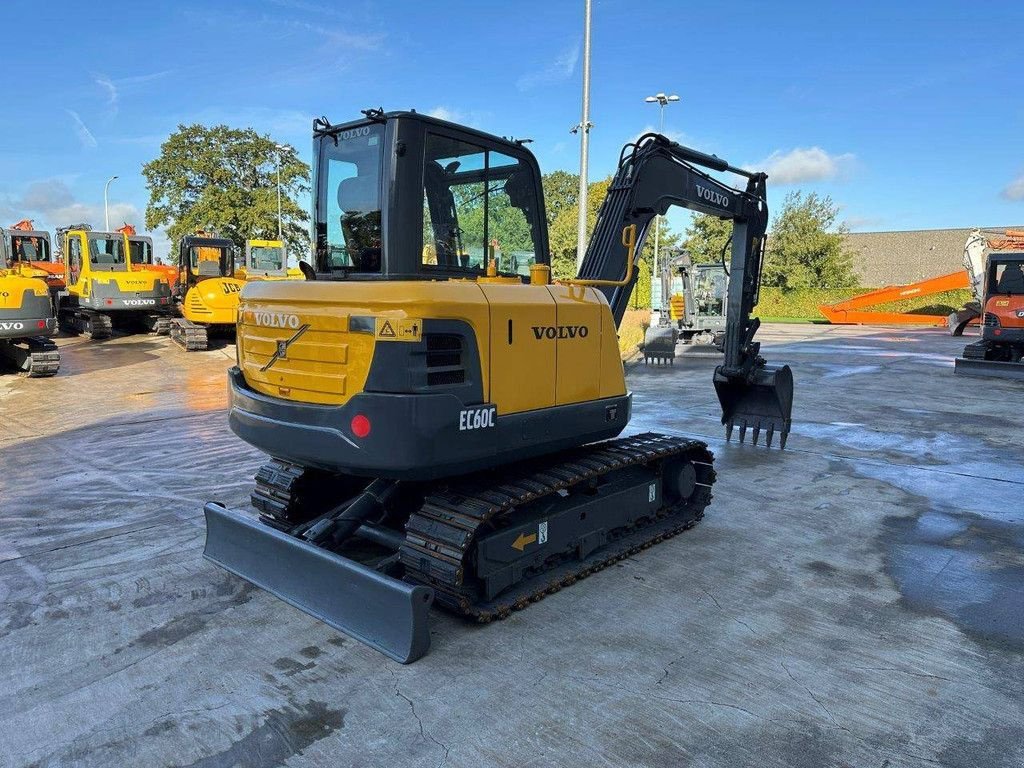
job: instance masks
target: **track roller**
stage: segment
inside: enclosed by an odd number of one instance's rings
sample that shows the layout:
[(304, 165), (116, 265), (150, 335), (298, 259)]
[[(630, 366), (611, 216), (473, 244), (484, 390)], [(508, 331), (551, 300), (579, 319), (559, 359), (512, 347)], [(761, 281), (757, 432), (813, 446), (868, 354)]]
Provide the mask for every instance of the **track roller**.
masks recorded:
[(171, 318), (169, 333), (172, 340), (186, 351), (204, 351), (208, 349), (208, 339), (206, 327), (192, 322), (184, 318)]

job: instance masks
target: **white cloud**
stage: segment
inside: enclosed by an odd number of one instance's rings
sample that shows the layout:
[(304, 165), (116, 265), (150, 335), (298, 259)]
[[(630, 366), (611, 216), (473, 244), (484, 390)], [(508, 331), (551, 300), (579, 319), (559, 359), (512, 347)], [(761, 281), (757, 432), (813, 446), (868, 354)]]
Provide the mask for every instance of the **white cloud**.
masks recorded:
[(580, 56), (580, 44), (577, 40), (573, 45), (557, 55), (553, 61), (542, 69), (522, 76), (517, 80), (517, 88), (521, 91), (526, 91), (538, 86), (557, 82), (567, 79), (573, 74)]
[(375, 51), (379, 49), (386, 35), (380, 33), (359, 33), (349, 32), (339, 29), (297, 20), (274, 20), (278, 24), (282, 24), (304, 32), (309, 32), (320, 37), (332, 48), (347, 50)]
[(73, 110), (65, 109), (66, 113), (72, 118), (76, 134), (82, 146), (91, 149), (98, 147), (98, 143), (95, 137), (81, 119), (78, 113)]
[(855, 160), (855, 156), (850, 153), (833, 155), (818, 146), (806, 148), (796, 148), (786, 152), (777, 150), (759, 163), (753, 165), (748, 169), (764, 171), (768, 174), (769, 181), (778, 184), (793, 184), (831, 180), (841, 177), (847, 173)]
[(1002, 191), (1002, 195), (1005, 199), (1013, 201), (1020, 201), (1024, 200), (1024, 173), (1010, 182)]
[(467, 111), (451, 108), (440, 105), (425, 113), (431, 117), (471, 127), (480, 128), (482, 123), (485, 121), (489, 113), (471, 110)]
[(111, 79), (105, 75), (97, 74), (93, 76), (94, 83), (102, 88), (107, 94), (107, 105), (116, 113), (118, 106), (118, 99), (119, 95), (117, 87)]

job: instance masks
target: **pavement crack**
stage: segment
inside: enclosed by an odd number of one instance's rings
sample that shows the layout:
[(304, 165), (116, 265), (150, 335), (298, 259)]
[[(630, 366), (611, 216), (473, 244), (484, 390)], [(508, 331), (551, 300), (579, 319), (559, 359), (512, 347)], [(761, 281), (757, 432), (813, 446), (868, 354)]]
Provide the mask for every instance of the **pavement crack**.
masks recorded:
[(916, 672), (895, 667), (889, 667), (853, 666), (852, 669), (867, 671), (882, 671), (895, 672), (912, 676), (939, 680), (947, 682), (958, 682), (949, 678), (928, 673)]
[(711, 599), (719, 610), (721, 610), (721, 606), (715, 597), (709, 592), (705, 589), (701, 587), (700, 589)]
[(451, 748), (436, 738), (431, 734), (427, 733), (422, 720), (416, 711), (415, 705), (412, 699), (405, 695), (400, 689), (397, 676), (393, 669), (387, 668), (393, 679), (395, 695), (408, 703), (411, 713), (417, 724), (421, 739), (424, 741), (430, 740), (444, 752), (440, 761), (435, 768), (440, 768), (447, 764)]
[(664, 680), (669, 676), (670, 672), (669, 668), (679, 661), (686, 657), (682, 655), (670, 661), (663, 669), (663, 673), (661, 677), (656, 681), (655, 685), (661, 685)]
[(742, 620), (737, 618), (735, 621), (743, 626), (754, 635), (756, 636), (759, 634), (753, 630), (749, 624)]
[(779, 662), (792, 681), (804, 689), (809, 695), (825, 713), (835, 726), (844, 731), (849, 731), (849, 729), (839, 724), (833, 715), (817, 696), (813, 693), (809, 687), (799, 681), (792, 673), (784, 662)]

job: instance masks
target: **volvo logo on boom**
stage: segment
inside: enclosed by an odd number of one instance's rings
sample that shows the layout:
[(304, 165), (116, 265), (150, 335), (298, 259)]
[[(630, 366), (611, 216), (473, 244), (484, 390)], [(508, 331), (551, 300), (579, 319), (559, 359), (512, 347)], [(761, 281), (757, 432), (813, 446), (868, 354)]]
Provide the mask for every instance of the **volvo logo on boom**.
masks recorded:
[(254, 323), (258, 326), (271, 328), (292, 329), (298, 329), (300, 326), (300, 320), (298, 316), (291, 314), (267, 312), (258, 312), (253, 312)]
[(695, 182), (696, 191), (698, 198), (723, 208), (729, 208), (731, 204), (730, 196)]
[(589, 335), (589, 330), (587, 326), (579, 325), (561, 325), (559, 326), (531, 326), (532, 330), (537, 340), (546, 339), (564, 339), (585, 338)]

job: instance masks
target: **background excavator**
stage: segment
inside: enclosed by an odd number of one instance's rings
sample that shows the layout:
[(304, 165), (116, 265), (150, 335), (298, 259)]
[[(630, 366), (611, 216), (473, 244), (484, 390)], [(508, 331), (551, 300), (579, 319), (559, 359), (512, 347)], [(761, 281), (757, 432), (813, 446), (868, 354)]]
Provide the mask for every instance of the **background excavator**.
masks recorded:
[(53, 258), (49, 233), (45, 231), (35, 230), (31, 220), (23, 219), (5, 230), (0, 230), (3, 242), (0, 246), (9, 262), (9, 268), (26, 277), (37, 277), (43, 279), (53, 291), (64, 288), (64, 266)]
[(694, 264), (687, 250), (676, 256), (664, 259), (661, 264), (661, 310), (652, 312), (651, 324), (647, 330), (642, 348), (645, 362), (674, 363), (676, 344), (680, 339), (686, 344), (702, 342), (715, 345), (721, 351), (723, 347), (726, 324), (726, 310), (729, 278), (723, 250), (721, 263)]
[(264, 280), (304, 279), (301, 271), (289, 269), (287, 265), (287, 255), (285, 244), (280, 240), (251, 239), (246, 241), (243, 263), (236, 267), (234, 276), (242, 281)]
[(141, 326), (158, 333), (165, 331), (171, 305), (170, 286), (163, 274), (142, 268), (132, 268), (128, 259), (127, 239), (123, 233), (94, 231), (87, 223), (58, 228), (57, 234), (62, 250), (65, 274), (65, 288), (59, 292), (57, 302), (58, 321), (63, 330), (87, 335), (92, 339), (104, 339), (111, 335), (116, 321), (119, 327), (126, 330)]
[(178, 270), (174, 265), (160, 264), (156, 261), (152, 237), (138, 234), (136, 228), (131, 224), (126, 222), (115, 231), (124, 235), (128, 252), (128, 260), (130, 269), (157, 272), (163, 274), (171, 286), (176, 285)]
[[(756, 303), (768, 216), (764, 173), (752, 173), (649, 133), (624, 149), (576, 279), (551, 284), (541, 175), (534, 156), (520, 143), (414, 113), (368, 110), (366, 119), (346, 124), (314, 123), (315, 265), (301, 264), (307, 281), (248, 282), (239, 308), (238, 365), (230, 370), (230, 426), (240, 437), (273, 457), (257, 474), (253, 500), (261, 521), (211, 502), (206, 505), (207, 558), (402, 662), (414, 661), (429, 649), (428, 610), (432, 602), (476, 621), (499, 619), (598, 569), (695, 525), (712, 497), (713, 456), (701, 440), (649, 433), (616, 439), (629, 422), (631, 408), (616, 333), (637, 278), (636, 255), (656, 215), (677, 204), (734, 221), (724, 358), (713, 374), (727, 432), (787, 439), (794, 387), (789, 366), (770, 367), (760, 355), (752, 309)], [(745, 189), (731, 188), (701, 168), (746, 177)], [(491, 258), (491, 241), (502, 243), (502, 260)]]
[[(1024, 272), (1024, 232), (1010, 230), (999, 234), (986, 234), (976, 229), (968, 239), (964, 256), (965, 267), (978, 300), (978, 307), (981, 313), (981, 340), (966, 345), (962, 356), (955, 359), (955, 374), (987, 376), (1024, 380)], [(969, 319), (956, 314), (950, 317), (950, 325), (955, 335), (959, 335)], [(963, 311), (965, 315), (975, 309), (969, 306)]]
[(52, 376), (58, 372), (60, 361), (59, 351), (50, 338), (56, 331), (56, 319), (50, 291), (44, 280), (34, 276), (28, 276), (10, 267), (14, 262), (9, 257), (5, 243), (0, 246), (0, 357), (20, 371), (26, 372), (32, 377)]
[(233, 330), (237, 319), (239, 295), (244, 282), (234, 277), (234, 244), (229, 240), (210, 236), (203, 231), (195, 235), (183, 237), (179, 244), (176, 282), (173, 291), (175, 315), (171, 322), (170, 338), (187, 351), (207, 350), (209, 332), (214, 329)]

